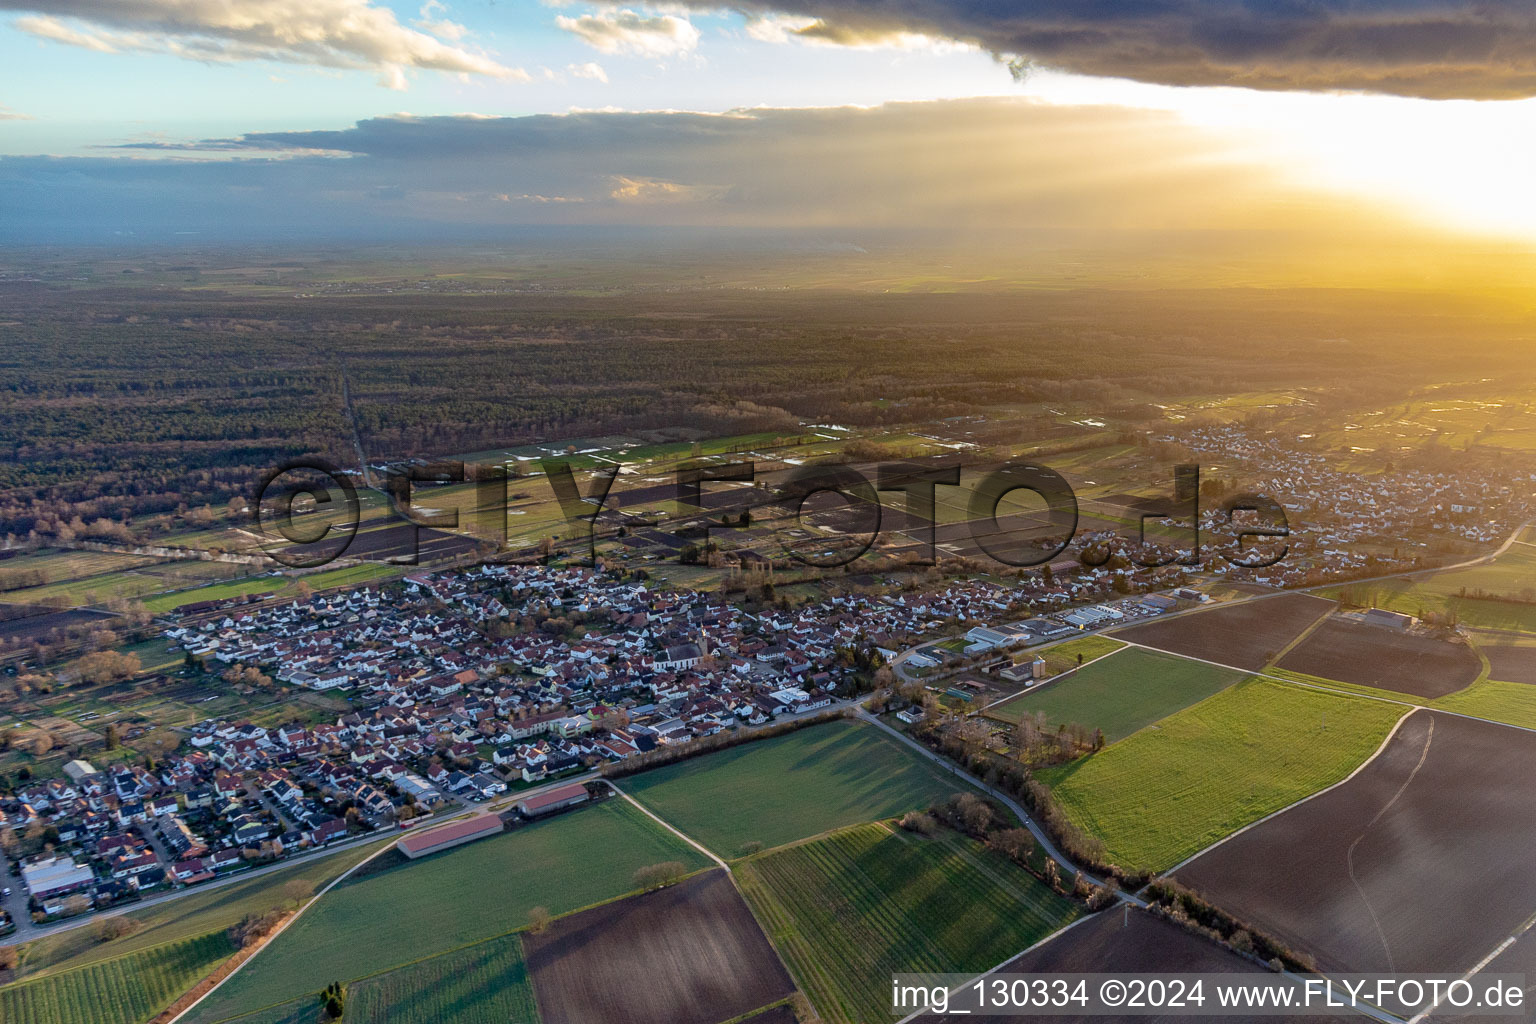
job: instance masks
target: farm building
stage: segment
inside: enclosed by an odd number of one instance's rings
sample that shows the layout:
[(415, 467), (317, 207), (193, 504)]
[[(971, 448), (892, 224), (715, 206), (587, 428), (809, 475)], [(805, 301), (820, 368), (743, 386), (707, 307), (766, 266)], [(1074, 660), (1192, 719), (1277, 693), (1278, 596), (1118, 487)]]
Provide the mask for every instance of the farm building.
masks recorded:
[(1361, 614), (1361, 620), (1370, 624), (1400, 630), (1407, 630), (1415, 621), (1413, 617), (1405, 614), (1382, 609), (1370, 609)]
[(95, 879), (90, 867), (77, 865), (73, 859), (60, 855), (36, 861), (22, 867), (22, 879), (33, 898), (41, 900), (49, 896), (56, 896), (88, 887)]
[(1028, 686), (1046, 677), (1046, 663), (1044, 657), (1036, 657), (1028, 661), (1023, 661), (999, 671), (1000, 677), (1010, 682), (1022, 683)]
[(969, 642), (966, 649), (968, 653), (973, 652), (983, 652), (1004, 646), (1015, 641), (1008, 633), (986, 626), (977, 626), (966, 632), (966, 638)]
[(517, 809), (524, 815), (531, 818), (546, 815), (587, 801), (589, 796), (585, 786), (579, 783), (573, 783), (544, 793), (529, 797), (517, 803)]
[(1062, 621), (1079, 629), (1094, 628), (1122, 619), (1124, 614), (1118, 609), (1105, 605), (1094, 605), (1076, 609), (1061, 616)]
[(402, 838), (396, 844), (398, 848), (407, 858), (414, 859), (455, 847), (500, 832), (503, 826), (500, 818), (493, 814), (483, 814), (439, 828)]
[(68, 762), (63, 767), (64, 774), (77, 783), (86, 776), (97, 774), (96, 768), (88, 762), (77, 759)]

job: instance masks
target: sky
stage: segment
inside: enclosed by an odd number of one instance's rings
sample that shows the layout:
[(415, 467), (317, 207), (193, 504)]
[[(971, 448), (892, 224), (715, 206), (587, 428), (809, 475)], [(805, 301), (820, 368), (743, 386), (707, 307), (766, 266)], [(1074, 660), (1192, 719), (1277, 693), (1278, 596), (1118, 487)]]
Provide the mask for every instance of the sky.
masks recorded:
[(511, 224), (1005, 230), (1376, 230), (1392, 222), (1528, 244), (1536, 241), (1536, 205), (1526, 198), (1536, 162), (1536, 10), (1523, 0), (778, 0), (724, 6), (690, 0), (655, 5), (484, 0), (389, 5), (375, 0), (0, 0), (0, 239), (37, 240), (286, 229), (342, 237), (388, 224), (474, 228)]

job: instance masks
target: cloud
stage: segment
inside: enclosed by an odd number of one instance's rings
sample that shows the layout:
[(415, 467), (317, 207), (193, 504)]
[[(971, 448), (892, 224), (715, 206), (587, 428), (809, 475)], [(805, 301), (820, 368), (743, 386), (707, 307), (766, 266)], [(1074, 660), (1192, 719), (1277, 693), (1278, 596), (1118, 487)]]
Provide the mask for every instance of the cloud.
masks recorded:
[(0, 105), (0, 121), (15, 120), (33, 120), (32, 116), (13, 110), (5, 105)]
[(459, 42), (469, 34), (469, 30), (462, 24), (435, 16), (447, 13), (448, 7), (439, 0), (428, 0), (419, 10), (419, 19), (412, 23), (424, 31), (439, 38), (452, 42)]
[(651, 178), (633, 178), (615, 175), (611, 180), (612, 185), (608, 197), (621, 202), (647, 204), (684, 204), (716, 201), (727, 195), (731, 191), (728, 187), (682, 183)]
[[(400, 115), (370, 119), (341, 130), (265, 132), (191, 142), (152, 139), (127, 143), (112, 152), (136, 156), (69, 160), (0, 158), (0, 188), (24, 214), (5, 225), (10, 232), (101, 231), (108, 227), (319, 237), (408, 236), (411, 231), (463, 237), (528, 225), (613, 229), (678, 227), (762, 231), (860, 230), (990, 235), (999, 232), (1231, 232), (1303, 225), (1297, 197), (1308, 198), (1218, 136), (1190, 127), (1169, 114), (1116, 108), (1059, 108), (1019, 99), (979, 99), (863, 108), (759, 109), (722, 114), (592, 112), (514, 117)], [(1335, 204), (1327, 223), (1359, 222), (1359, 213), (1342, 218)]]
[(16, 20), (14, 27), (40, 38), (107, 53), (162, 53), (204, 62), (263, 60), (292, 64), (377, 71), (383, 83), (403, 89), (408, 69), (436, 70), (526, 80), (526, 73), (456, 44), (465, 33), (461, 25), (429, 16), (446, 8), (432, 1), (422, 8), (422, 32), (401, 25), (392, 11), (365, 0), (47, 0), (0, 0), (0, 9), (33, 12)]
[[(1358, 90), (1432, 98), (1515, 98), (1536, 95), (1536, 8), (1524, 0), (1059, 0), (742, 0), (734, 5), (749, 16), (748, 33), (774, 41), (817, 38), (842, 45), (887, 44), (904, 33), (948, 38), (978, 45), (1003, 58), (1019, 56), (1036, 65), (1080, 73), (1175, 85), (1222, 85), (1289, 90)], [(687, 7), (713, 10), (718, 0), (680, 0)]]
[(585, 63), (568, 65), (566, 71), (574, 77), (595, 80), (606, 84), (609, 80), (604, 68), (595, 62), (585, 62)]
[(574, 18), (561, 15), (556, 18), (557, 26), (573, 34), (598, 51), (610, 54), (630, 54), (649, 57), (668, 57), (692, 51), (699, 41), (700, 32), (687, 18), (665, 13), (645, 14), (628, 9), (619, 9), (587, 14)]
[(780, 44), (793, 42), (856, 49), (932, 50), (943, 52), (972, 48), (972, 44), (956, 42), (945, 38), (896, 29), (878, 32), (866, 31), (851, 31), (816, 18), (790, 15), (765, 14), (749, 16), (745, 25), (746, 35), (759, 41)]

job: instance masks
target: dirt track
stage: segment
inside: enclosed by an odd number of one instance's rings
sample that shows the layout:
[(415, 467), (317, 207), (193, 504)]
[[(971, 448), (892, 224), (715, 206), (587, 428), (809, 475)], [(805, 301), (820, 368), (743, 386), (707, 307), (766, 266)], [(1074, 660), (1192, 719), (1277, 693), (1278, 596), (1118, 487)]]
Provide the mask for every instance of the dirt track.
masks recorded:
[(1530, 870), (1532, 841), (1536, 836), (1536, 734), (1493, 724), (1420, 710), (1407, 717), (1381, 754), (1345, 784), (1264, 822), (1205, 853), (1174, 873), (1176, 878), (1229, 911), (1314, 956), (1323, 970), (1367, 972), (1465, 971), (1489, 953), (1536, 911), (1536, 874)]
[(1258, 670), (1314, 622), (1333, 608), (1332, 603), (1304, 594), (1286, 594), (1219, 606), (1191, 614), (1139, 624), (1111, 634), (1126, 640), (1178, 654), (1205, 659), (1249, 670)]
[(1472, 649), (1465, 644), (1400, 632), (1386, 627), (1362, 623), (1345, 618), (1335, 618), (1323, 624), (1278, 662), (1280, 668), (1344, 682), (1387, 689), (1427, 698), (1443, 696), (1469, 686), (1480, 672), (1481, 664)]
[(544, 933), (525, 936), (527, 961), (544, 1024), (713, 1024), (739, 1016), (791, 994), (795, 986), (724, 870), (712, 870), (660, 891), (611, 903), (554, 922)]

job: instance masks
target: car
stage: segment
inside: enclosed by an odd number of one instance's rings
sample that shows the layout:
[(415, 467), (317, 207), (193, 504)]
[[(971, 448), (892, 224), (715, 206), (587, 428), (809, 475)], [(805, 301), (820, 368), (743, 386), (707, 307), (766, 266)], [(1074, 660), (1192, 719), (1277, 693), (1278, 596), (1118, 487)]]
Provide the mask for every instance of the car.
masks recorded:
[(0, 888), (0, 898), (9, 899), (12, 894), (12, 889), (9, 887)]

